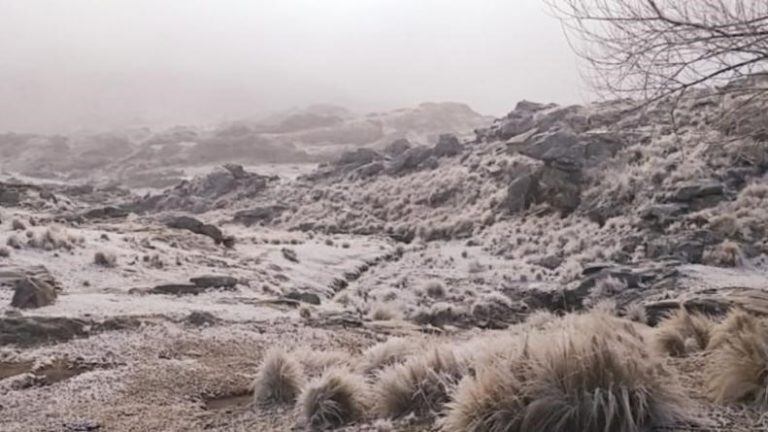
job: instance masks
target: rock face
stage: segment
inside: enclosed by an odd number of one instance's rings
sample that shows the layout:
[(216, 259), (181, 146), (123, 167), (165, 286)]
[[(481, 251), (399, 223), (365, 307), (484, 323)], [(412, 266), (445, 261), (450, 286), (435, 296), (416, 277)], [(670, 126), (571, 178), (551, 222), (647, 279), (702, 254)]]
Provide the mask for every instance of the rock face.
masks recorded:
[(35, 278), (26, 277), (16, 281), (14, 294), (11, 302), (11, 306), (24, 309), (34, 308), (38, 308), (50, 305), (55, 302), (57, 295), (55, 288), (46, 282)]

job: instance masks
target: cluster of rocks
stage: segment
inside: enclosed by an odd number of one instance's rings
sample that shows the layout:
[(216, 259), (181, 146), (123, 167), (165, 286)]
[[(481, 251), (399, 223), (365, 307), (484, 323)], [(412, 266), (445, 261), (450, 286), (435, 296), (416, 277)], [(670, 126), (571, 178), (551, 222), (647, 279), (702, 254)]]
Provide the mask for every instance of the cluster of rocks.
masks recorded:
[(414, 146), (406, 139), (398, 139), (386, 146), (382, 153), (369, 148), (361, 148), (343, 153), (338, 159), (331, 163), (323, 166), (314, 173), (310, 174), (305, 178), (312, 180), (327, 178), (337, 179), (341, 177), (347, 176), (351, 179), (363, 179), (382, 174), (397, 176), (424, 169), (434, 169), (438, 167), (440, 158), (456, 156), (464, 151), (464, 146), (454, 134), (442, 134), (435, 145), (431, 147), (420, 145)]
[(241, 165), (227, 164), (205, 176), (183, 181), (174, 187), (166, 190), (159, 194), (147, 196), (128, 206), (129, 210), (139, 213), (151, 211), (181, 210), (193, 213), (201, 213), (212, 209), (225, 207), (237, 201), (255, 197), (265, 190), (271, 182), (278, 179), (274, 176), (266, 176), (246, 171)]

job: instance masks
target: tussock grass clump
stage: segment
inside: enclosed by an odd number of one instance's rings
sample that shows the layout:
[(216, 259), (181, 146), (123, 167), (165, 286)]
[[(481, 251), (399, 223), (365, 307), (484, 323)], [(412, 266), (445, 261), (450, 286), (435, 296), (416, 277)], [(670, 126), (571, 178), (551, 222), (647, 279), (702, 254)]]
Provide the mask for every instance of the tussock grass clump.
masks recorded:
[(373, 389), (376, 413), (384, 417), (397, 418), (413, 413), (417, 416), (425, 416), (438, 412), (449, 399), (449, 393), (467, 371), (467, 364), (455, 353), (446, 347), (437, 347), (431, 349), (424, 355), (411, 358), (404, 363), (394, 365), (382, 370)]
[(703, 350), (708, 346), (714, 324), (714, 320), (705, 315), (693, 312), (688, 312), (685, 308), (680, 308), (659, 323), (655, 343), (658, 350), (669, 355), (678, 357), (682, 356)]
[(395, 304), (389, 303), (376, 303), (371, 309), (369, 315), (372, 320), (377, 321), (384, 321), (399, 320), (403, 319), (403, 313)]
[(707, 392), (710, 399), (718, 403), (726, 403), (744, 402), (754, 404), (764, 409), (768, 406), (768, 325), (763, 321), (742, 311), (733, 311), (714, 330), (708, 349), (712, 351), (705, 374), (707, 378)]
[(421, 348), (416, 341), (402, 338), (393, 338), (375, 345), (367, 349), (363, 354), (358, 364), (357, 369), (366, 376), (372, 376), (387, 367), (403, 362), (411, 356), (417, 353)]
[(94, 254), (94, 263), (99, 266), (110, 268), (116, 267), (117, 263), (117, 259), (116, 255), (99, 251)]
[(421, 325), (431, 325), (437, 327), (444, 327), (445, 325), (454, 324), (466, 319), (468, 313), (463, 306), (457, 305), (447, 302), (437, 302), (430, 307), (417, 309), (412, 311), (409, 318), (414, 322)]
[(546, 327), (558, 320), (557, 316), (551, 312), (545, 309), (539, 309), (530, 313), (526, 318), (525, 323), (528, 327), (536, 329), (541, 329)]
[(264, 358), (259, 369), (257, 377), (254, 382), (254, 397), (255, 401), (262, 404), (277, 403), (290, 403), (295, 401), (301, 391), (304, 380), (302, 368), (298, 363), (282, 350), (272, 350), (267, 353)]
[(625, 281), (616, 277), (608, 276), (597, 281), (586, 300), (589, 305), (595, 305), (603, 299), (610, 299), (621, 293), (627, 289), (627, 285)]
[(357, 420), (364, 416), (367, 408), (366, 399), (367, 390), (363, 378), (344, 369), (331, 369), (322, 376), (309, 384), (300, 397), (299, 402), (305, 422), (310, 428), (317, 429), (335, 428)]
[(72, 251), (75, 247), (84, 245), (85, 239), (82, 237), (76, 236), (69, 233), (64, 229), (57, 226), (52, 226), (41, 232), (35, 233), (27, 230), (27, 247), (34, 249), (39, 249), (48, 251), (61, 250)]
[(607, 298), (603, 298), (592, 305), (591, 310), (599, 313), (616, 316), (618, 313), (618, 307), (616, 301), (612, 299)]
[(484, 295), (473, 303), (470, 310), (471, 315), (476, 319), (486, 321), (495, 319), (502, 320), (509, 317), (513, 309), (512, 301), (506, 296), (498, 292), (491, 292)]
[(727, 343), (735, 334), (743, 332), (758, 332), (761, 328), (761, 321), (755, 316), (748, 313), (742, 309), (736, 308), (732, 308), (723, 320), (712, 328), (710, 339), (706, 348), (711, 351), (721, 347)]
[(439, 281), (430, 281), (425, 285), (424, 290), (425, 294), (430, 297), (435, 298), (442, 298), (446, 296), (446, 291), (444, 285)]
[(768, 377), (765, 372), (768, 368), (768, 341), (765, 334), (749, 331), (734, 333), (726, 343), (714, 352), (707, 368), (707, 391), (710, 398), (715, 402), (724, 404), (739, 402), (753, 403), (763, 408), (768, 406)]
[(623, 314), (624, 318), (629, 320), (635, 322), (643, 324), (648, 324), (648, 317), (646, 309), (644, 305), (640, 303), (632, 303), (624, 307)]
[(688, 403), (672, 376), (646, 347), (644, 340), (633, 324), (599, 313), (592, 313), (566, 322), (557, 332), (536, 334), (520, 349), (493, 363), (480, 368), (475, 376), (467, 376), (460, 383), (440, 424), (444, 432), (513, 432), (536, 431), (561, 432), (640, 432), (655, 426), (667, 425), (685, 418)]

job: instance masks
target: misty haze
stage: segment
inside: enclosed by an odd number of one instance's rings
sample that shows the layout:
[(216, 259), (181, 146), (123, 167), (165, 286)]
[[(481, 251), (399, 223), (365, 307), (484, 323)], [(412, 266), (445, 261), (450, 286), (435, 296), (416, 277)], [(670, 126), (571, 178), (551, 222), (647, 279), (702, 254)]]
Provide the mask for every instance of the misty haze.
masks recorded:
[(0, 432), (152, 431), (551, 432), (768, 431), (768, 38), (768, 3), (756, 0), (221, 0), (0, 0), (0, 353)]

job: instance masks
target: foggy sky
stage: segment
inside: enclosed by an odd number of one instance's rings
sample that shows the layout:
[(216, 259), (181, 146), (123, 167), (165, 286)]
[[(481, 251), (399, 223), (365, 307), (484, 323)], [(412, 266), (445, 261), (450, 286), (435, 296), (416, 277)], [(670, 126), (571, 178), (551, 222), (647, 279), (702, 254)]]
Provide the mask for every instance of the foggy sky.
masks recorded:
[(576, 62), (557, 23), (541, 0), (41, 0), (0, 0), (0, 130), (52, 132), (138, 125), (211, 124), (222, 120), (257, 116), (284, 109), (316, 103), (332, 103), (363, 111), (411, 106), (424, 101), (463, 101), (483, 114), (503, 115), (520, 99), (563, 103), (582, 102), (588, 93), (580, 79)]

